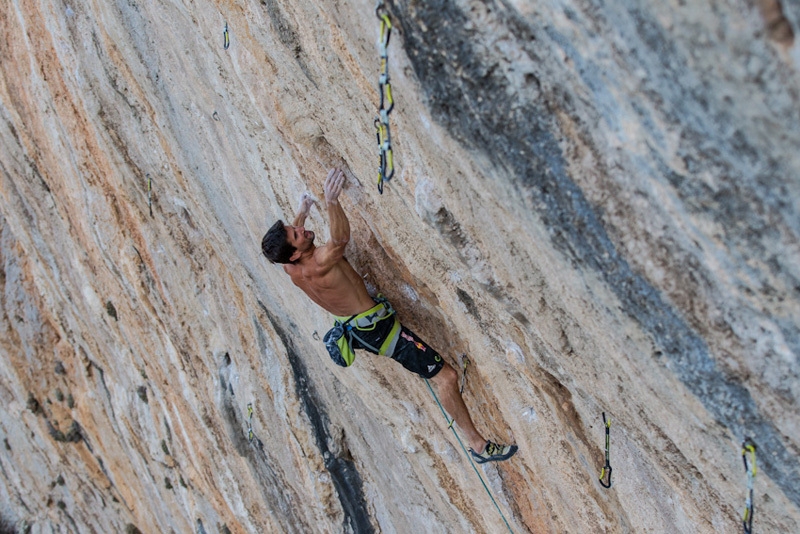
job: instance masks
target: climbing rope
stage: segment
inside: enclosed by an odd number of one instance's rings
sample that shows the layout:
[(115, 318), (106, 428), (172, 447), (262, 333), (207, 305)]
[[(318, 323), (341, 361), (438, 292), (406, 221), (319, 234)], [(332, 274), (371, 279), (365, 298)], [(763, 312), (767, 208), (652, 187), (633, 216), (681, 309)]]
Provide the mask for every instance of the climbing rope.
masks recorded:
[(389, 116), (394, 106), (388, 68), (388, 48), (392, 25), (383, 0), (378, 0), (375, 9), (375, 13), (380, 22), (378, 44), (380, 56), (379, 99), (379, 116), (375, 118), (373, 123), (376, 129), (376, 134), (379, 150), (379, 165), (377, 182), (379, 193), (383, 194), (383, 182), (391, 180), (395, 172), (389, 122)]
[[(602, 416), (605, 428), (605, 464), (601, 471), (599, 479), (601, 485), (606, 488), (610, 488), (612, 484), (611, 478), (612, 470), (609, 459), (610, 433), (611, 420), (606, 418), (605, 412), (603, 412)], [(608, 482), (603, 482), (607, 475)]]
[(513, 534), (513, 531), (487, 485), (483, 479), (455, 429), (452, 425), (453, 423), (449, 418), (446, 412), (433, 389), (428, 379), (425, 379), (429, 389), (447, 422), (448, 422), (448, 426), (453, 432), (458, 442), (469, 461), (487, 493), (510, 533)]
[[(754, 491), (753, 487), (756, 474), (756, 446), (751, 438), (746, 437), (742, 444), (742, 455), (744, 466), (747, 476), (747, 481), (748, 493), (745, 504), (745, 508), (743, 514), (743, 528), (745, 534), (751, 534), (752, 530), (752, 525), (754, 510), (753, 495)], [(748, 464), (748, 453), (750, 456), (750, 461)]]

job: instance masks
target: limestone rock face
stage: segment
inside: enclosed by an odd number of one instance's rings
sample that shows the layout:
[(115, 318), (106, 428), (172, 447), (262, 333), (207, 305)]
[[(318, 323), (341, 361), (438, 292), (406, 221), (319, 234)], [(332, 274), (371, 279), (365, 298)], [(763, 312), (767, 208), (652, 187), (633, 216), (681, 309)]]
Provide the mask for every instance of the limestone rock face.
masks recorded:
[[(378, 156), (374, 126), (380, 65), (374, 4), (366, 1), (10, 0), (0, 5), (0, 511), (3, 529), (29, 532), (736, 532), (748, 488), (739, 443), (751, 435), (758, 447), (754, 527), (760, 532), (800, 532), (800, 79), (800, 4), (783, 0), (710, 2), (635, 0), (392, 0), (384, 5), (393, 24), (388, 61), (395, 104), (390, 120), (396, 174), (380, 195), (376, 187)], [(520, 445), (512, 461), (473, 468), (425, 383), (389, 359), (361, 353), (347, 370), (332, 364), (320, 340), (333, 321), (260, 254), (260, 237), (279, 217), (290, 222), (301, 193), (307, 190), (321, 200), (326, 168), (344, 168), (348, 181), (341, 199), (353, 231), (346, 255), (372, 291), (387, 295), (405, 323), (455, 366), (468, 354), (464, 397), (478, 427), (488, 438)], [(611, 420), (612, 489), (603, 489), (597, 479), (604, 462), (603, 411)], [(325, 243), (329, 216), (320, 202), (305, 224)]]

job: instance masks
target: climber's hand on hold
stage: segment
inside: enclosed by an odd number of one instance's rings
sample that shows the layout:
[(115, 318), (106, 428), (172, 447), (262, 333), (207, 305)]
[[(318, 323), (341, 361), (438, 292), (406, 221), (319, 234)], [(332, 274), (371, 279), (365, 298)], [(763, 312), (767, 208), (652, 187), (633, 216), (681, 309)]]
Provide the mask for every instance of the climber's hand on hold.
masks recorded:
[(313, 197), (310, 192), (307, 191), (302, 194), (300, 198), (300, 202), (298, 208), (298, 214), (302, 214), (308, 216), (309, 212), (315, 201)]
[(335, 168), (329, 170), (325, 183), (324, 189), (326, 204), (338, 204), (338, 198), (343, 188), (345, 178), (344, 173), (339, 169)]
[(311, 208), (315, 201), (312, 195), (308, 192), (304, 192), (301, 196), (296, 215), (293, 220), (293, 226), (303, 226), (306, 219), (309, 214)]

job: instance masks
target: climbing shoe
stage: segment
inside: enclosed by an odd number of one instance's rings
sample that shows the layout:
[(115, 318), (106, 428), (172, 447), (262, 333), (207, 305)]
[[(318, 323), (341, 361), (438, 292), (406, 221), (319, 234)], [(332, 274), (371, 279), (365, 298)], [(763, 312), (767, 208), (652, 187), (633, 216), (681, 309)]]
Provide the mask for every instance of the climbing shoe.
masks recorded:
[(484, 451), (480, 453), (476, 453), (472, 448), (470, 452), (475, 462), (480, 464), (493, 461), (500, 461), (507, 460), (517, 452), (518, 448), (516, 445), (499, 445), (492, 442), (488, 441)]

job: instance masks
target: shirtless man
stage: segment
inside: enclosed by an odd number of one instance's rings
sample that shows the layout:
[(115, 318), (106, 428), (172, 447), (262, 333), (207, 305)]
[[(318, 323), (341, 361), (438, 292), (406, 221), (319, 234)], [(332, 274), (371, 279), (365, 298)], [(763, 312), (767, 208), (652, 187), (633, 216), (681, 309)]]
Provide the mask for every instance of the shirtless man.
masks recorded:
[(399, 322), (390, 304), (380, 296), (375, 300), (369, 295), (363, 280), (344, 257), (345, 248), (350, 238), (349, 222), (338, 200), (346, 178), (340, 169), (330, 169), (323, 189), (330, 222), (331, 241), (317, 248), (314, 243), (315, 234), (303, 227), (313, 202), (309, 195), (304, 195), (292, 225), (286, 225), (280, 220), (273, 225), (262, 240), (262, 252), (273, 263), (281, 263), (295, 285), (304, 291), (313, 301), (336, 317), (336, 322), (346, 333), (339, 345), (344, 349), (338, 357), (332, 353), (335, 363), (346, 367), (353, 363), (354, 354), (351, 349), (365, 349), (372, 353), (386, 355), (399, 362), (407, 369), (434, 383), (441, 398), (441, 403), (466, 435), (473, 458), (479, 463), (509, 459), (517, 450), (517, 445), (499, 445), (485, 439), (476, 429), (459, 392), (457, 373), (440, 355)]

